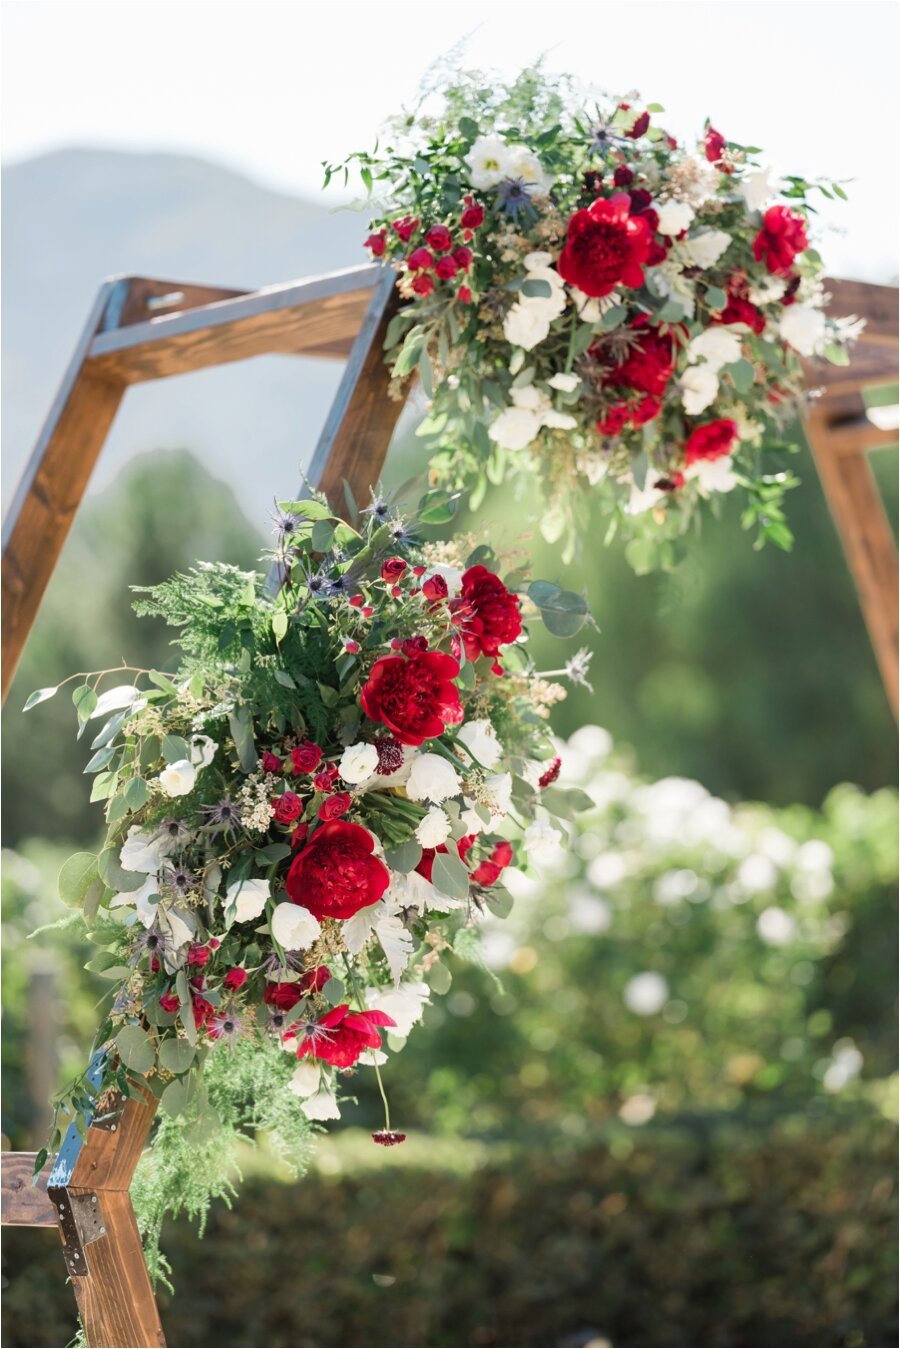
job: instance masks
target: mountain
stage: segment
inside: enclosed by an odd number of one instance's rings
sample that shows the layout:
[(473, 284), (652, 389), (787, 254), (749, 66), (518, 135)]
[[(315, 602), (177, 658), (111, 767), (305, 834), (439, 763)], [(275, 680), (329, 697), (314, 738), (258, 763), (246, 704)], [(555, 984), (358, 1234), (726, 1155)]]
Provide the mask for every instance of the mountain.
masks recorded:
[[(52, 153), (3, 169), (3, 491), (7, 502), (30, 452), (102, 279), (121, 272), (241, 288), (256, 288), (363, 262), (364, 217), (268, 190), (234, 172), (200, 159), (170, 154), (130, 153), (76, 148)], [(138, 386), (128, 392), (96, 470), (91, 490), (102, 489), (135, 454), (159, 448), (189, 448), (211, 472), (232, 485), (249, 519), (261, 527), (274, 495), (294, 492), (340, 378), (340, 363), (275, 356)]]

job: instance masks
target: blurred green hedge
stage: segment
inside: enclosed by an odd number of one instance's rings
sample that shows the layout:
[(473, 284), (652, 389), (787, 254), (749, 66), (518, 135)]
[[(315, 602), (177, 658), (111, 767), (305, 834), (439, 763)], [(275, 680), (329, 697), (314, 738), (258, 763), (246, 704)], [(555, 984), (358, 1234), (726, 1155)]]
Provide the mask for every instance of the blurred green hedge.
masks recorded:
[[(857, 1111), (818, 1126), (790, 1117), (762, 1134), (727, 1119), (673, 1123), (635, 1135), (613, 1130), (601, 1143), (576, 1149), (551, 1133), (542, 1145), (501, 1155), (462, 1143), (430, 1159), (427, 1141), (405, 1158), (402, 1148), (362, 1164), (359, 1149), (377, 1150), (348, 1134), (324, 1148), (316, 1171), (294, 1187), (258, 1175), (248, 1178), (235, 1211), (217, 1210), (202, 1242), (184, 1225), (169, 1232), (165, 1244), (173, 1264), (177, 1296), (160, 1295), (161, 1316), (171, 1346), (647, 1346), (884, 1346), (896, 1343), (893, 1265), (895, 1143), (891, 1127)], [(63, 1345), (74, 1330), (73, 1308), (55, 1232), (17, 1231), (5, 1242), (5, 1346)]]

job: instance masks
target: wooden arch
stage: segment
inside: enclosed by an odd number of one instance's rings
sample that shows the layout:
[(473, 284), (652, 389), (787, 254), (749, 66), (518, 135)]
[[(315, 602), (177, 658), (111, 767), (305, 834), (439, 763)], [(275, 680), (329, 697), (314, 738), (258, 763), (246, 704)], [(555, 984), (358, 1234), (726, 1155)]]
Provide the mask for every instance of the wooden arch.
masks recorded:
[[(7, 691), (45, 589), (124, 393), (130, 384), (272, 353), (315, 355), (346, 360), (347, 366), (309, 468), (309, 478), (342, 512), (344, 479), (360, 500), (377, 481), (403, 404), (388, 397), (389, 373), (383, 359), (383, 340), (396, 299), (393, 272), (371, 265), (249, 293), (140, 278), (119, 277), (103, 284), (9, 511), (3, 533), (3, 695)], [(45, 1168), (36, 1187), (30, 1185), (35, 1154), (2, 1154), (3, 1222), (8, 1225), (57, 1227), (89, 1346), (161, 1346), (165, 1344), (128, 1190), (157, 1105), (149, 1098), (121, 1102), (91, 1123), (83, 1140), (72, 1125), (54, 1164)], [(809, 384), (822, 390), (807, 420), (810, 445), (854, 578), (889, 698), (897, 705), (897, 558), (892, 532), (865, 455), (894, 438), (871, 421), (861, 394), (868, 385), (897, 384), (897, 290), (853, 282), (829, 281), (835, 313), (864, 317), (868, 324), (849, 368), (809, 366)]]

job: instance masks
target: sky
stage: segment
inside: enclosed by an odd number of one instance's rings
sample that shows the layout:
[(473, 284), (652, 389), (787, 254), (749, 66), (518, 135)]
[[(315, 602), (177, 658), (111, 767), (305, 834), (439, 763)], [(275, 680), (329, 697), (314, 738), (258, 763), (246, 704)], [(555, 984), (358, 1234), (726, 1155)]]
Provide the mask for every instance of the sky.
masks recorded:
[(381, 121), (411, 101), (428, 65), (468, 35), (466, 64), (511, 75), (544, 52), (550, 70), (566, 71), (617, 94), (638, 89), (647, 101), (665, 105), (667, 127), (681, 139), (699, 131), (707, 115), (728, 138), (764, 147), (774, 168), (850, 181), (850, 204), (823, 208), (821, 250), (831, 272), (885, 282), (897, 275), (897, 6), (894, 0), (610, 0), (435, 4), (425, 0), (48, 0), (2, 0), (0, 155), (6, 164), (71, 145), (160, 150), (203, 156), (291, 194), (319, 197), (322, 160), (371, 146)]

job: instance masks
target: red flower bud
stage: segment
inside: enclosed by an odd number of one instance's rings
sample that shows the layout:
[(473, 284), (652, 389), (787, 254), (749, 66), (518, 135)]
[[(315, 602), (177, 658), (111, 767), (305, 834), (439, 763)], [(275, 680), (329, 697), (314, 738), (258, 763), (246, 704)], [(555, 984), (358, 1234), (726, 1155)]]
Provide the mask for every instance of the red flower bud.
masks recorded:
[(262, 756), (262, 767), (264, 772), (268, 774), (278, 774), (282, 772), (283, 766), (281, 759), (269, 751), (265, 751)]
[(349, 598), (348, 602), (350, 606), (357, 608), (362, 607), (365, 601), (365, 597), (360, 593)]
[(386, 247), (386, 238), (384, 230), (370, 234), (366, 240), (364, 246), (369, 249), (374, 257), (380, 257), (384, 255)]
[(159, 997), (159, 1004), (161, 1009), (169, 1013), (177, 1013), (180, 1006), (180, 1000), (177, 994), (174, 990), (170, 990)]
[(466, 204), (461, 216), (461, 224), (464, 229), (469, 230), (474, 230), (480, 227), (484, 219), (484, 208), (471, 197), (465, 197)]
[(446, 253), (451, 249), (453, 241), (450, 230), (444, 225), (436, 224), (429, 229), (426, 234), (426, 240), (429, 246), (437, 252)]
[(392, 227), (402, 242), (408, 243), (413, 234), (419, 225), (419, 220), (411, 217), (407, 215), (393, 222)]
[(407, 266), (410, 271), (418, 271), (424, 269), (430, 269), (434, 264), (434, 258), (431, 252), (425, 247), (419, 247), (411, 253), (407, 259)]
[(471, 304), (472, 296), (472, 292), (468, 286), (462, 285), (457, 292), (457, 298), (461, 304)]
[(423, 584), (422, 589), (423, 596), (428, 600), (432, 602), (440, 602), (448, 597), (448, 589), (446, 581), (440, 574), (435, 574), (427, 579)]
[(246, 983), (249, 976), (247, 970), (240, 966), (230, 969), (225, 977), (224, 982), (225, 987), (234, 990), (240, 989)]
[(444, 280), (452, 279), (459, 269), (457, 264), (452, 256), (447, 255), (440, 258), (436, 264), (435, 273), (438, 278)]
[(435, 285), (434, 280), (428, 273), (420, 272), (415, 278), (412, 284), (412, 288), (415, 293), (424, 297), (429, 295), (434, 291)]
[(473, 255), (472, 250), (462, 244), (454, 249), (451, 256), (459, 269), (463, 271), (468, 271), (473, 261)]
[(347, 639), (344, 644), (345, 653), (354, 654), (358, 653), (361, 648), (359, 642), (352, 639)]

